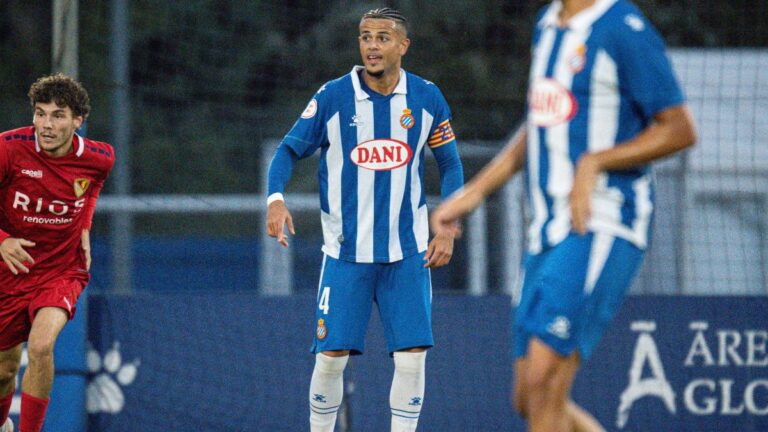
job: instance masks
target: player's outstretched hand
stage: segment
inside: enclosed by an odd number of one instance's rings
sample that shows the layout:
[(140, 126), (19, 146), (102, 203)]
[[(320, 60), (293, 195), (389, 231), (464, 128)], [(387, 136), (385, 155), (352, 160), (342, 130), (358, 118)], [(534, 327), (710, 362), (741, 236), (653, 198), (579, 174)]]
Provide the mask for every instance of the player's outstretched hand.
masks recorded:
[(570, 204), (573, 229), (580, 234), (586, 234), (588, 221), (591, 213), (591, 198), (600, 170), (595, 160), (587, 155), (582, 156), (577, 165), (573, 187), (570, 196)]
[(18, 275), (19, 271), (25, 273), (29, 273), (29, 269), (24, 263), (34, 264), (34, 260), (24, 248), (27, 247), (34, 247), (35, 243), (26, 239), (7, 237), (0, 245), (0, 255), (10, 270), (14, 275)]
[(285, 247), (288, 247), (287, 237), (284, 231), (286, 225), (291, 235), (295, 235), (292, 217), (283, 200), (278, 200), (269, 204), (267, 214), (267, 234), (271, 237), (276, 237), (277, 241)]
[(461, 224), (459, 220), (450, 218), (448, 214), (451, 209), (450, 202), (439, 205), (434, 211), (431, 212), (430, 221), (430, 225), (432, 232), (436, 235), (442, 232), (446, 232), (454, 238), (461, 238), (462, 232)]
[(439, 268), (449, 263), (451, 258), (454, 244), (454, 235), (448, 230), (437, 233), (429, 244), (425, 256), (425, 268)]

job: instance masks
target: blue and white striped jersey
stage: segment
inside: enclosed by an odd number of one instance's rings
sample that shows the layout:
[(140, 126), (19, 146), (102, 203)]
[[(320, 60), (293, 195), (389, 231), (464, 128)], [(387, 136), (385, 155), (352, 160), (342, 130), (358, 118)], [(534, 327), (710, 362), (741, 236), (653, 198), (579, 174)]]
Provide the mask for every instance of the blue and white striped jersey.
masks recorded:
[(399, 83), (392, 94), (384, 96), (369, 89), (359, 75), (362, 67), (357, 66), (351, 73), (325, 84), (314, 96), (299, 119), (280, 144), (288, 146), (301, 159), (321, 149), (318, 172), (322, 228), (324, 239), (323, 251), (333, 258), (362, 263), (386, 263), (393, 262), (426, 250), (429, 236), (426, 197), (423, 186), (425, 147), (430, 147), (437, 159), (441, 175), (441, 192), (444, 197), (463, 186), (463, 174), (455, 139), (450, 124), (451, 113), (443, 95), (433, 83), (401, 70)]
[[(565, 239), (571, 229), (569, 198), (577, 161), (583, 153), (608, 149), (636, 136), (652, 121), (654, 115), (666, 109), (683, 103), (683, 96), (666, 54), (663, 41), (651, 24), (633, 4), (623, 0), (597, 0), (594, 5), (571, 18), (565, 27), (559, 27), (558, 16), (563, 4), (556, 0), (542, 10), (534, 32), (532, 61), (529, 79), (527, 126), (528, 136), (526, 178), (532, 212), (528, 235), (529, 252), (536, 253)], [(599, 178), (592, 196), (592, 214), (587, 226), (592, 231), (611, 233), (643, 248), (647, 245), (654, 198), (651, 174), (648, 165), (636, 169), (603, 173)]]

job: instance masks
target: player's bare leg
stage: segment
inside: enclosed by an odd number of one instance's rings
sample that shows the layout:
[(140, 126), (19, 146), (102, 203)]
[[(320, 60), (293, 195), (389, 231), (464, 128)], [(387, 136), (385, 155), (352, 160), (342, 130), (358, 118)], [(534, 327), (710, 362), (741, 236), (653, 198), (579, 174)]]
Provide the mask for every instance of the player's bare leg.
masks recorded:
[(522, 418), (527, 420), (528, 416), (527, 403), (528, 405), (527, 396), (527, 390), (525, 389), (524, 380), (521, 378), (526, 376), (529, 362), (528, 357), (521, 357), (514, 362), (514, 384), (512, 400), (512, 405), (515, 410)]
[(4, 351), (0, 351), (0, 432), (5, 432), (5, 430), (12, 430), (12, 422), (6, 425), (15, 387), (15, 381), (19, 370), (22, 352), (22, 343), (17, 346)]
[(53, 349), (59, 334), (68, 320), (67, 312), (57, 307), (45, 307), (38, 311), (33, 322), (27, 346), (29, 361), (28, 367), (26, 368), (22, 383), (22, 391), (38, 398), (47, 398), (51, 391), (54, 375), (54, 368)]
[(60, 308), (54, 307), (45, 307), (38, 311), (33, 322), (27, 346), (29, 361), (22, 380), (22, 399), (20, 429), (26, 432), (39, 432), (42, 426), (54, 377), (54, 366), (53, 351), (57, 337), (68, 320), (67, 312)]
[(15, 382), (20, 366), (23, 344), (20, 344), (15, 347), (4, 351), (0, 351), (0, 398), (15, 391)]
[(568, 408), (571, 386), (579, 364), (578, 352), (566, 357), (561, 356), (537, 338), (533, 338), (530, 342), (527, 357), (529, 362), (523, 375), (519, 378), (522, 382), (523, 390), (526, 394), (528, 422), (530, 432), (570, 432), (574, 430), (573, 419), (569, 413)]
[(392, 412), (391, 425), (391, 432), (412, 432), (416, 430), (424, 397), (426, 348), (417, 347), (393, 353), (395, 368), (390, 393), (390, 407)]
[[(529, 362), (527, 356), (516, 360), (514, 367), (514, 375), (515, 377), (512, 404), (516, 412), (524, 419), (528, 420), (527, 403), (527, 391), (524, 389), (523, 380), (519, 378), (525, 376)], [(573, 432), (603, 432), (605, 431), (596, 419), (571, 400), (569, 400), (567, 407), (568, 414), (570, 415), (573, 425)]]
[(590, 414), (571, 400), (569, 400), (567, 408), (568, 412), (571, 417), (573, 425), (573, 432), (605, 432), (605, 430), (595, 418)]
[(337, 415), (343, 396), (343, 372), (349, 358), (349, 350), (320, 352), (316, 356), (316, 361), (311, 380), (309, 393), (310, 415), (310, 432), (333, 432), (335, 426)]

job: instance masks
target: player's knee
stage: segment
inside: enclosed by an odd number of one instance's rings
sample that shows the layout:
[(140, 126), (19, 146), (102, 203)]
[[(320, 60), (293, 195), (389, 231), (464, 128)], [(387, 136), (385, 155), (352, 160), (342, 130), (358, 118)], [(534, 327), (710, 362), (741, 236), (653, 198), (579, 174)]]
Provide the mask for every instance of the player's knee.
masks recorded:
[(321, 374), (332, 375), (341, 375), (346, 367), (349, 357), (349, 355), (328, 355), (325, 353), (320, 353), (316, 355), (315, 370)]
[(520, 390), (515, 390), (512, 396), (511, 401), (513, 409), (524, 419), (528, 418), (527, 402), (524, 395)]
[(16, 379), (19, 371), (19, 362), (10, 360), (0, 362), (0, 389), (4, 388)]
[[(556, 370), (554, 365), (532, 365), (527, 369), (525, 374), (519, 378), (523, 380), (522, 386), (527, 395), (537, 396), (546, 394), (551, 387), (554, 380)], [(518, 399), (522, 399), (521, 395)]]
[(36, 338), (34, 339), (30, 338), (27, 345), (27, 350), (30, 362), (40, 361), (48, 358), (53, 356), (54, 341), (51, 341), (46, 338)]

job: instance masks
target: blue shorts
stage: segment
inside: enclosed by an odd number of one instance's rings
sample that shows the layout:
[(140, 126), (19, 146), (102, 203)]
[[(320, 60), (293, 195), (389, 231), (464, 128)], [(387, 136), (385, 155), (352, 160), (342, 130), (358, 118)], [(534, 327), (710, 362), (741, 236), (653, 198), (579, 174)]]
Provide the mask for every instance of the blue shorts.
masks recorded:
[(525, 357), (531, 336), (536, 337), (561, 355), (566, 356), (577, 350), (583, 362), (588, 358), (622, 303), (626, 292), (642, 262), (644, 251), (624, 239), (601, 233), (582, 235), (572, 233), (563, 241), (552, 248), (535, 255), (528, 255), (525, 260), (523, 285), (520, 303), (515, 310), (512, 332), (515, 358)]
[(334, 350), (350, 350), (352, 354), (361, 354), (364, 350), (364, 341), (373, 303), (377, 304), (388, 347), (389, 353), (415, 347), (429, 347), (434, 346), (431, 317), (431, 286), (429, 269), (424, 268), (424, 253), (420, 253), (392, 263), (357, 263), (335, 259), (326, 255), (323, 261), (317, 298), (315, 339), (311, 351), (315, 353)]

